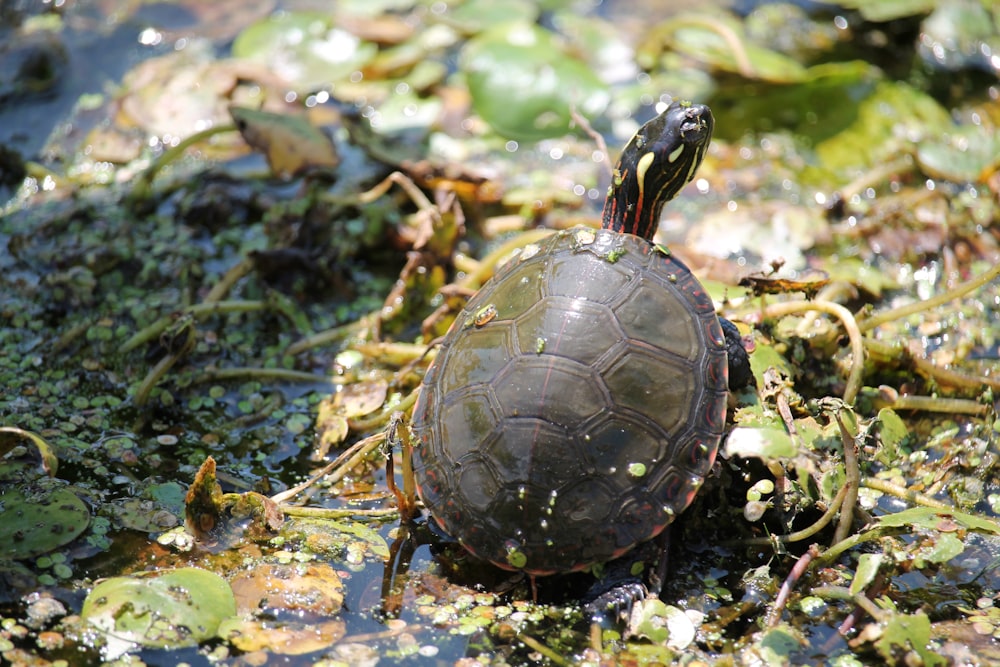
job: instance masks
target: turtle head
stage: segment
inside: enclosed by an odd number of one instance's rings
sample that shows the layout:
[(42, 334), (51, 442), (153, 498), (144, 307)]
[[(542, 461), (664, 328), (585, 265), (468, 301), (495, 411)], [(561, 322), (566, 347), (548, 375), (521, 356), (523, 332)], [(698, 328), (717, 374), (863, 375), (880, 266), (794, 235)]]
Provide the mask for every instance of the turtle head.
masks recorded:
[(663, 112), (640, 128), (623, 151), (617, 164), (605, 204), (603, 216), (603, 227), (615, 231), (629, 233), (651, 240), (656, 230), (664, 204), (675, 196), (694, 176), (708, 148), (714, 124), (712, 113), (707, 106), (676, 100)]

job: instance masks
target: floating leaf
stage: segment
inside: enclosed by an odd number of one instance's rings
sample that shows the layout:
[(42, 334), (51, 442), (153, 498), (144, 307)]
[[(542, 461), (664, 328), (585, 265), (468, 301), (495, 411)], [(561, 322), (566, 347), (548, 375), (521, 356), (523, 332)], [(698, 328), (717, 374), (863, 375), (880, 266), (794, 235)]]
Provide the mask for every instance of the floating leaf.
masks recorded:
[(324, 649), (334, 644), (346, 634), (346, 623), (340, 619), (308, 624), (289, 622), (282, 622), (237, 618), (230, 618), (221, 623), (218, 630), (219, 636), (228, 641), (242, 651), (267, 651), (283, 655), (300, 655)]
[(522, 21), (526, 23), (533, 23), (537, 20), (539, 9), (537, 3), (526, 0), (505, 0), (501, 3), (494, 0), (467, 0), (450, 8), (448, 15), (449, 20), (462, 30), (468, 33), (473, 33), (482, 31), (496, 25), (514, 20)]
[(862, 61), (822, 63), (808, 68), (803, 81), (795, 85), (752, 82), (738, 89), (721, 89), (715, 99), (717, 135), (724, 139), (737, 140), (748, 131), (765, 132), (785, 129), (808, 141), (817, 142), (829, 139), (850, 126), (857, 119), (859, 100), (866, 96), (880, 75), (877, 69)]
[[(871, 94), (859, 104), (852, 124), (842, 131), (816, 145), (816, 152), (823, 167), (846, 178), (854, 179), (858, 172), (878, 164), (901, 149), (899, 141), (912, 136), (921, 137), (937, 137), (953, 128), (949, 113), (928, 95), (904, 83), (898, 82), (881, 82)], [(893, 137), (901, 139), (892, 142)]]
[(177, 517), (153, 501), (136, 498), (130, 498), (105, 504), (104, 511), (114, 517), (117, 524), (124, 528), (145, 532), (158, 532), (172, 528), (179, 523)]
[(982, 125), (965, 125), (956, 127), (946, 134), (930, 137), (918, 144), (916, 155), (917, 161), (923, 171), (929, 176), (961, 183), (985, 180), (986, 175), (1000, 167), (1000, 134), (994, 128)]
[(1000, 50), (1000, 21), (995, 20), (996, 2), (992, 3), (994, 16), (987, 7), (987, 2), (979, 3), (972, 1), (938, 2), (934, 10), (922, 23), (918, 50), (925, 61), (935, 67), (951, 71), (956, 71), (968, 68), (975, 68), (997, 73), (1000, 69), (995, 57)]
[(460, 66), (466, 76), (474, 110), (499, 133), (516, 140), (530, 141), (563, 135), (570, 130), (571, 110), (575, 108), (585, 117), (592, 118), (601, 113), (609, 103), (610, 96), (606, 87), (584, 62), (568, 54), (551, 32), (532, 24), (515, 22), (498, 26), (477, 36), (468, 42), (462, 52)]
[(284, 564), (264, 564), (237, 574), (231, 582), (239, 612), (245, 614), (290, 612), (332, 616), (341, 610), (344, 598), (344, 590), (340, 577), (330, 565), (321, 563), (300, 565)]
[(90, 523), (90, 513), (83, 501), (67, 488), (62, 488), (34, 493), (26, 493), (18, 489), (10, 488), (0, 493), (0, 506), (2, 513), (0, 524), (0, 557), (15, 559), (32, 558), (52, 551), (72, 542), (87, 529)]
[(916, 652), (922, 660), (922, 664), (928, 667), (945, 664), (947, 661), (929, 648), (931, 625), (929, 618), (925, 613), (919, 612), (912, 615), (894, 614), (885, 625), (880, 639), (875, 642), (875, 647), (889, 664), (897, 664), (899, 655), (897, 647), (903, 652), (912, 651)]
[(941, 520), (946, 517), (951, 519), (956, 523), (968, 529), (1000, 535), (1000, 524), (990, 519), (955, 510), (924, 507), (916, 507), (879, 517), (878, 521), (880, 525), (888, 527), (914, 527), (929, 530), (937, 530)]
[(383, 537), (374, 529), (366, 524), (358, 522), (336, 522), (336, 527), (341, 531), (353, 535), (366, 542), (369, 550), (374, 555), (381, 558), (388, 559), (390, 554), (388, 545)]
[(952, 533), (946, 532), (939, 535), (931, 547), (920, 550), (917, 555), (918, 564), (933, 563), (938, 564), (947, 562), (960, 555), (964, 551), (965, 546), (961, 540)]
[(884, 408), (879, 411), (876, 420), (878, 427), (878, 433), (882, 448), (878, 455), (881, 462), (888, 464), (895, 460), (897, 450), (900, 443), (906, 438), (909, 433), (906, 425), (896, 412), (889, 408)]
[[(240, 616), (228, 619), (219, 626), (218, 635), (243, 651), (266, 650), (285, 655), (298, 655), (323, 649), (343, 637), (346, 631), (344, 620), (330, 618), (341, 611), (344, 598), (343, 584), (337, 572), (325, 563), (302, 565), (265, 564), (237, 574), (232, 583)], [(261, 618), (249, 618), (257, 614)]]
[(331, 17), (318, 12), (278, 12), (250, 26), (239, 35), (233, 43), (232, 54), (236, 57), (269, 64), (278, 75), (302, 89), (313, 90), (347, 77), (357, 71), (377, 54), (377, 45), (367, 42), (346, 31), (333, 27)]
[(386, 399), (388, 391), (388, 381), (384, 378), (375, 378), (367, 380), (363, 380), (340, 388), (333, 398), (334, 406), (341, 409), (344, 416), (350, 419), (366, 415), (382, 407)]
[(806, 68), (790, 57), (749, 41), (743, 31), (743, 24), (734, 17), (720, 13), (711, 15), (696, 13), (684, 13), (673, 17), (657, 25), (651, 32), (645, 44), (640, 47), (639, 61), (648, 65), (650, 58), (663, 45), (725, 72), (737, 73), (751, 79), (784, 83), (801, 82), (807, 77)]
[(81, 614), (83, 619), (103, 633), (107, 641), (106, 657), (113, 658), (137, 646), (164, 648), (195, 645), (214, 636), (222, 620), (236, 613), (235, 599), (228, 583), (215, 573), (196, 568), (184, 568), (174, 570), (107, 579), (97, 584), (85, 600)]
[(787, 355), (781, 354), (772, 343), (765, 341), (760, 341), (755, 344), (754, 350), (750, 355), (751, 368), (758, 387), (765, 387), (765, 373), (770, 369), (777, 372), (780, 377), (790, 378), (795, 376), (796, 370)]
[(865, 20), (875, 22), (885, 22), (907, 17), (923, 15), (933, 10), (940, 0), (833, 0), (830, 4), (848, 9), (858, 10)]
[(631, 633), (636, 636), (645, 638), (657, 644), (662, 644), (670, 638), (670, 632), (667, 626), (667, 605), (658, 598), (648, 598), (643, 600), (633, 608), (629, 625)]
[(766, 630), (759, 638), (754, 647), (758, 660), (754, 660), (760, 664), (778, 666), (784, 666), (792, 663), (791, 659), (793, 654), (800, 650), (804, 642), (799, 634), (792, 628), (786, 625), (782, 625)]

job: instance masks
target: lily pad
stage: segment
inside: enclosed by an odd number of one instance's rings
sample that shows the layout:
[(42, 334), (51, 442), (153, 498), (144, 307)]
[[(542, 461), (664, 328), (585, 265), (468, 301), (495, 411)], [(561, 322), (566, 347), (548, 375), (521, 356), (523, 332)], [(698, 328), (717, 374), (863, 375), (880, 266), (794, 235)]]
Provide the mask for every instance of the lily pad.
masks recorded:
[(858, 10), (864, 19), (873, 22), (884, 22), (907, 17), (925, 14), (931, 12), (940, 0), (836, 0), (832, 4), (847, 9)]
[(711, 16), (698, 13), (688, 13), (675, 16), (659, 24), (651, 31), (650, 36), (639, 55), (640, 62), (650, 57), (660, 45), (666, 44), (672, 49), (701, 61), (721, 71), (738, 73), (747, 78), (782, 83), (800, 82), (807, 78), (806, 69), (794, 59), (749, 41), (743, 31), (742, 23), (733, 17), (720, 14)]
[(539, 11), (537, 3), (526, 0), (506, 0), (500, 3), (493, 0), (467, 0), (449, 9), (448, 19), (462, 30), (468, 33), (478, 32), (498, 24), (516, 19), (531, 23), (537, 19)]
[(270, 64), (276, 73), (296, 86), (308, 90), (313, 90), (348, 76), (358, 70), (377, 54), (377, 45), (363, 40), (346, 31), (333, 26), (331, 17), (318, 12), (281, 12), (273, 15), (250, 26), (237, 37), (232, 48), (232, 54), (236, 57)]
[[(342, 619), (330, 618), (339, 612), (343, 603), (343, 585), (337, 572), (327, 564), (294, 565), (266, 564), (236, 575), (232, 583), (241, 617), (229, 618), (220, 625), (218, 633), (243, 651), (266, 650), (288, 655), (297, 655), (323, 649), (341, 638), (345, 633), (345, 624)], [(246, 615), (260, 614), (262, 619), (251, 619)]]
[(61, 488), (37, 493), (25, 493), (17, 489), (6, 490), (0, 497), (3, 519), (0, 523), (0, 557), (19, 559), (32, 558), (55, 550), (73, 541), (86, 530), (90, 522), (90, 513), (84, 502), (68, 489)]
[(916, 157), (922, 170), (931, 177), (949, 180), (960, 183), (986, 180), (986, 175), (1000, 167), (1000, 135), (991, 127), (979, 125), (958, 126), (946, 134), (930, 137), (918, 145)]
[(500, 134), (519, 141), (533, 141), (564, 135), (570, 130), (571, 112), (574, 108), (585, 117), (592, 118), (603, 112), (611, 99), (607, 88), (593, 73), (587, 64), (569, 54), (554, 34), (540, 27), (526, 23), (512, 22), (498, 26), (479, 35), (468, 42), (462, 52), (460, 67), (466, 76), (474, 110)]
[(136, 647), (163, 648), (195, 645), (214, 636), (221, 622), (236, 613), (235, 599), (229, 584), (217, 574), (197, 568), (183, 568), (175, 570), (107, 579), (96, 585), (83, 603), (82, 618), (106, 636), (108, 657), (120, 655)]
[(938, 137), (952, 129), (952, 122), (948, 112), (931, 97), (904, 83), (883, 82), (876, 87), (873, 93), (858, 106), (856, 118), (850, 127), (816, 145), (816, 152), (824, 168), (847, 179), (854, 179), (859, 172), (878, 164), (900, 151), (900, 143), (910, 137)]

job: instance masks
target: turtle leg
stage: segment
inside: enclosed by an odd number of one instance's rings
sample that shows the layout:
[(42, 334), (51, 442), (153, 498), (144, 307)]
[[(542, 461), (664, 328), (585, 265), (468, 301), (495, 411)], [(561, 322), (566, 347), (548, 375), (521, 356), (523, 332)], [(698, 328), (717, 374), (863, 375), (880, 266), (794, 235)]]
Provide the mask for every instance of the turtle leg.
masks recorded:
[(729, 369), (729, 387), (732, 392), (756, 383), (751, 368), (747, 347), (736, 325), (724, 318), (720, 317), (719, 321), (725, 335)]
[[(391, 416), (385, 439), (387, 448), (386, 455), (386, 466), (387, 484), (390, 490), (396, 497), (402, 523), (410, 521), (418, 514), (416, 499), (416, 486), (412, 464), (412, 446), (404, 413), (397, 411)], [(401, 454), (403, 489), (401, 490), (396, 486), (393, 467), (392, 444), (398, 440), (401, 444)]]
[(583, 608), (585, 616), (593, 622), (603, 625), (617, 625), (628, 621), (633, 605), (649, 597), (658, 597), (665, 579), (668, 561), (669, 527), (654, 539), (639, 546), (632, 552), (616, 560), (606, 564), (604, 576), (593, 584), (585, 595)]

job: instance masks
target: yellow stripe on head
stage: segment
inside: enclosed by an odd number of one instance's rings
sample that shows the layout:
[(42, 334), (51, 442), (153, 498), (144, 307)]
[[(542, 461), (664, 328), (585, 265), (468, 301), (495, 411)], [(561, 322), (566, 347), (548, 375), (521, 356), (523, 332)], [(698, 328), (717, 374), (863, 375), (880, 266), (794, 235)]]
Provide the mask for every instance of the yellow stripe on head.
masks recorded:
[(636, 173), (640, 198), (642, 197), (647, 172), (649, 168), (655, 160), (655, 153), (651, 152), (647, 152), (638, 160)]

